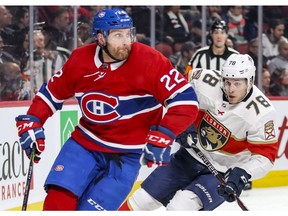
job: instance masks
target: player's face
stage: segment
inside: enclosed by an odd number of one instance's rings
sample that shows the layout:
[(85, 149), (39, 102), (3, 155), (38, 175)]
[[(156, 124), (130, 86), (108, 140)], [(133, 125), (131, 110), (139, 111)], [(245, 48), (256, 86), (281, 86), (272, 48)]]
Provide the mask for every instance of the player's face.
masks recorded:
[(131, 31), (131, 29), (118, 29), (116, 30), (110, 30), (107, 41), (107, 47), (110, 53), (115, 57), (120, 60), (122, 60), (127, 59), (131, 51), (131, 45), (133, 41), (133, 35)]
[(246, 79), (239, 79), (225, 78), (224, 81), (224, 91), (230, 104), (235, 104), (241, 102), (246, 95), (247, 93), (247, 88), (248, 88)]

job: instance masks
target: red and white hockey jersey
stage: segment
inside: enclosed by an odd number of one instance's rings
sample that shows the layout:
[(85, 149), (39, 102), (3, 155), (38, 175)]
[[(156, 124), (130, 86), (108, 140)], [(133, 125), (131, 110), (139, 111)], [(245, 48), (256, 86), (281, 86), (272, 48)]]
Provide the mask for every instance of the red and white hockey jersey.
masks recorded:
[[(113, 63), (102, 63), (99, 57), (100, 47), (94, 44), (81, 47), (73, 51), (70, 57), (61, 70), (56, 73), (48, 82), (41, 87), (27, 113), (40, 118), (43, 124), (50, 116), (62, 107), (64, 100), (75, 96), (78, 101), (82, 114), (79, 124), (71, 136), (87, 149), (105, 152), (135, 152), (140, 153), (145, 144), (145, 139), (152, 125), (161, 125), (171, 130), (176, 136), (187, 128), (195, 120), (198, 113), (198, 103), (196, 95), (192, 87), (182, 75), (174, 69), (170, 61), (157, 51), (143, 44), (135, 42), (132, 46), (132, 50), (127, 60)], [(163, 107), (168, 109), (163, 118)]]
[[(197, 145), (208, 159), (215, 167), (219, 171), (224, 172), (231, 167), (240, 167), (247, 171), (252, 176), (251, 180), (260, 178), (266, 175), (268, 171), (272, 168), (277, 152), (278, 147), (277, 138), (277, 127), (275, 127), (274, 116), (277, 115), (273, 106), (267, 97), (254, 85), (253, 88), (243, 101), (237, 104), (229, 104), (220, 87), (220, 72), (211, 70), (201, 70), (194, 70), (194, 73), (188, 75), (190, 82), (194, 88), (198, 97), (200, 111), (195, 123), (198, 131), (198, 141)], [(201, 163), (203, 162), (196, 154), (192, 148), (187, 151)]]

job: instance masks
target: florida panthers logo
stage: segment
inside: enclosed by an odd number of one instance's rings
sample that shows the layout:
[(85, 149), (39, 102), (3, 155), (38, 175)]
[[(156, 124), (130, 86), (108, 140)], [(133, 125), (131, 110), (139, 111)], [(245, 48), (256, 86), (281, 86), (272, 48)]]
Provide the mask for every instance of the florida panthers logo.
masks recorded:
[(95, 123), (102, 123), (102, 124), (111, 122), (116, 120), (120, 118), (121, 116), (116, 110), (119, 104), (118, 98), (114, 96), (108, 95), (103, 94), (98, 92), (93, 92), (83, 95), (80, 101), (80, 107), (84, 116), (91, 121)]
[(200, 143), (203, 148), (208, 151), (215, 151), (221, 149), (228, 141), (231, 135), (231, 132), (224, 126), (219, 122), (208, 112), (207, 111), (204, 115), (202, 120), (199, 126)]

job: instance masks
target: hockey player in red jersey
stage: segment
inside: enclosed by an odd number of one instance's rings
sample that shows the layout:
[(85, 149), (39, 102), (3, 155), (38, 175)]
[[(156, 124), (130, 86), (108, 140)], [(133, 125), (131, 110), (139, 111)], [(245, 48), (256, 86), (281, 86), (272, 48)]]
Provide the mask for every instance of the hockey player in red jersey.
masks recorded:
[[(175, 139), (182, 147), (171, 156), (170, 163), (164, 167), (157, 167), (144, 181), (141, 185), (126, 202), (122, 204), (119, 210), (154, 210), (163, 205), (169, 210), (213, 210), (226, 201), (231, 202), (235, 201), (235, 194), (239, 197), (247, 181), (262, 178), (272, 169), (277, 153), (278, 146), (277, 141), (277, 133), (274, 118), (277, 114), (269, 99), (253, 84), (255, 76), (255, 67), (252, 58), (246, 54), (232, 54), (223, 65), (221, 73), (217, 71), (204, 69), (194, 69), (189, 74), (189, 79), (196, 92), (199, 102), (199, 114), (195, 123)], [(225, 178), (226, 184), (222, 185), (206, 166), (202, 157), (197, 154), (191, 146), (194, 141), (205, 157), (220, 174)], [(187, 139), (190, 134), (193, 139)]]
[(43, 127), (46, 119), (62, 108), (64, 100), (73, 97), (77, 98), (82, 114), (79, 123), (60, 151), (51, 169), (45, 182), (45, 186), (47, 193), (42, 210), (117, 210), (130, 191), (137, 177), (141, 164), (155, 163), (161, 165), (166, 164), (170, 159), (170, 146), (176, 136), (182, 132), (196, 119), (198, 112), (198, 103), (196, 95), (192, 87), (187, 81), (160, 52), (146, 45), (135, 42), (135, 31), (132, 20), (124, 10), (115, 8), (101, 10), (95, 16), (93, 24), (93, 33), (97, 43), (80, 47), (72, 52), (71, 56), (61, 69), (46, 84), (45, 82), (35, 97), (26, 115), (19, 115), (16, 119), (21, 145), (30, 158), (32, 145), (36, 143), (37, 151), (36, 163), (40, 154), (45, 148), (45, 137)]

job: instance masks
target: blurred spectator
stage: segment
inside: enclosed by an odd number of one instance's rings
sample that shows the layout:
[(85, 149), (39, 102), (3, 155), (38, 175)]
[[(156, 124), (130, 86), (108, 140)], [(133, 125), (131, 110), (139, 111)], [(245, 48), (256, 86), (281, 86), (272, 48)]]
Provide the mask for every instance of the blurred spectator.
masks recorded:
[(0, 101), (8, 101), (21, 100), (23, 99), (23, 95), (21, 93), (23, 83), (21, 75), (19, 66), (15, 63), (11, 62), (5, 62), (7, 63), (0, 64)]
[(78, 22), (77, 31), (78, 37), (77, 46), (79, 47), (88, 44), (93, 43), (95, 41), (93, 36), (92, 33), (91, 28), (91, 24), (83, 22)]
[(14, 62), (15, 60), (13, 56), (9, 53), (4, 50), (5, 45), (1, 35), (0, 36), (0, 64), (6, 62)]
[(35, 92), (37, 92), (43, 83), (50, 79), (54, 73), (54, 71), (52, 71), (52, 62), (54, 58), (52, 51), (48, 50), (45, 49), (45, 37), (44, 35), (41, 31), (37, 30), (39, 31), (34, 31), (33, 37), (34, 47), (34, 66), (33, 71), (35, 87)]
[(225, 44), (226, 44), (227, 48), (228, 47), (236, 50), (237, 45), (236, 47), (235, 43), (236, 42), (232, 39), (228, 37)]
[(90, 16), (93, 17), (97, 14), (96, 13), (103, 9), (107, 8), (108, 7), (104, 5), (101, 5), (97, 6), (83, 6), (87, 8), (86, 9), (90, 12)]
[(190, 60), (197, 49), (198, 47), (191, 41), (186, 41), (182, 46), (180, 52), (175, 53), (175, 54), (170, 56), (169, 59), (173, 65), (180, 73), (184, 75), (185, 73), (186, 68), (188, 65), (189, 60)]
[(107, 7), (108, 6), (102, 5), (98, 6), (83, 6), (83, 8), (87, 8), (85, 9), (89, 12), (91, 19), (86, 21), (87, 22), (78, 22), (77, 30), (78, 36), (78, 47), (84, 45), (89, 44), (95, 42), (94, 37), (92, 34), (92, 28), (93, 18), (96, 14), (99, 11)]
[(270, 86), (269, 90), (272, 96), (288, 96), (288, 69), (283, 68), (281, 69), (277, 68), (271, 76), (272, 83)]
[(284, 35), (285, 25), (284, 21), (280, 19), (274, 19), (270, 21), (270, 22), (266, 33), (263, 33), (262, 37), (263, 49), (263, 55), (265, 56), (270, 60), (272, 59), (279, 54), (278, 46), (280, 39), (288, 39), (283, 36)]
[(271, 76), (269, 70), (267, 68), (263, 68), (262, 73), (262, 91), (266, 96), (270, 96), (271, 94), (269, 89), (271, 81)]
[[(33, 66), (33, 72), (31, 73), (29, 61), (27, 61), (27, 68), (24, 74), (31, 78), (31, 75), (33, 75), (34, 83), (35, 90), (33, 91), (36, 93), (44, 82), (47, 82), (55, 73), (56, 62), (57, 60), (58, 55), (58, 51), (52, 50), (48, 50), (45, 46), (45, 37), (42, 31), (38, 30), (35, 30), (33, 34), (34, 50), (33, 55), (34, 59)], [(58, 66), (57, 70), (61, 68), (63, 64)]]
[(269, 20), (278, 19), (282, 19), (286, 17), (288, 15), (286, 14), (285, 13), (285, 9), (284, 11), (285, 6), (271, 5), (265, 5), (267, 6), (263, 7), (263, 21), (264, 23), (268, 23), (271, 21)]
[(49, 49), (56, 50), (57, 46), (65, 48), (69, 50), (72, 50), (73, 40), (72, 35), (70, 29), (71, 31), (69, 12), (67, 8), (63, 7), (59, 7), (53, 14), (52, 16), (52, 20), (51, 25), (44, 27), (45, 35), (49, 38), (48, 42), (52, 44), (47, 44), (48, 47), (49, 45)]
[(217, 20), (221, 20), (222, 18), (221, 19), (222, 10), (221, 6), (213, 5), (212, 6), (208, 6), (206, 7), (207, 15), (206, 13), (207, 17), (206, 19), (207, 29), (211, 29), (212, 26), (216, 19)]
[(19, 33), (15, 35), (14, 47), (13, 48), (11, 52), (11, 53), (15, 59), (15, 62), (20, 66), (20, 70), (22, 74), (26, 69), (29, 56), (29, 42), (28, 29), (23, 28), (25, 29), (19, 30)]
[(288, 40), (282, 39), (279, 42), (278, 51), (279, 49), (279, 54), (270, 61), (269, 60), (268, 66), (270, 73), (273, 74), (276, 69), (279, 68), (283, 68), (288, 69)]
[(8, 9), (4, 6), (0, 6), (0, 35), (1, 35), (4, 42), (4, 44), (8, 45), (12, 45), (14, 41), (14, 30), (10, 27), (9, 27), (12, 23), (12, 15)]
[[(200, 45), (201, 45), (202, 41), (202, 22), (199, 20), (197, 20), (192, 23), (191, 32), (191, 39), (197, 46)], [(208, 33), (209, 32), (206, 32), (206, 36)]]
[(52, 17), (54, 16), (53, 14), (62, 6), (38, 6), (37, 9), (37, 21), (40, 22), (44, 22), (46, 26), (48, 26), (52, 25)]
[(34, 30), (33, 34), (34, 50), (34, 54), (35, 58), (39, 58), (43, 57), (47, 59), (52, 59), (54, 58), (53, 53), (45, 48), (45, 37), (42, 31), (40, 30)]
[[(151, 11), (149, 7), (150, 6), (131, 6), (131, 16), (133, 20), (133, 23), (136, 29), (136, 37), (137, 41), (145, 44), (150, 45), (150, 36), (151, 38), (150, 31), (150, 27), (151, 27), (150, 23)], [(155, 27), (155, 31), (156, 43), (158, 43), (162, 42), (166, 43), (172, 47), (173, 40), (172, 38), (166, 39), (166, 35), (164, 35), (163, 26), (164, 25), (163, 20), (163, 13), (162, 15), (160, 11), (158, 6), (155, 9), (155, 21), (156, 19)]]
[[(151, 37), (150, 32), (151, 22), (150, 24), (151, 11), (149, 6), (132, 6), (128, 9), (130, 9), (131, 16), (133, 19), (133, 25), (135, 26), (136, 30), (136, 40), (139, 42), (149, 45), (151, 44)], [(165, 6), (156, 6), (155, 9), (155, 22), (156, 20), (155, 27), (155, 34), (156, 40), (155, 42), (156, 46), (155, 48), (161, 52), (166, 56), (169, 57), (170, 50), (173, 54), (173, 47), (174, 39), (168, 34), (166, 34), (166, 31), (164, 25), (164, 15), (165, 11), (164, 10)], [(128, 10), (127, 6), (125, 9)]]
[(239, 52), (231, 48), (227, 47), (226, 42), (228, 35), (227, 33), (228, 29), (226, 24), (225, 21), (221, 20), (216, 20), (211, 27), (210, 34), (211, 34), (212, 44), (199, 49), (195, 52), (186, 70), (187, 72), (191, 69), (196, 68), (200, 68), (216, 70), (221, 70), (221, 68), (223, 64), (230, 55), (234, 53), (239, 53)]
[(186, 8), (185, 6), (181, 6), (181, 10), (186, 21), (187, 22), (189, 31), (191, 32), (191, 31), (193, 24), (194, 21), (202, 19), (201, 18), (201, 13), (197, 7), (195, 6), (190, 6)]
[[(258, 43), (258, 38), (255, 38), (248, 42), (248, 54), (250, 55), (254, 62), (256, 69), (255, 83), (258, 87), (259, 85), (259, 83), (257, 83), (258, 79), (257, 80), (258, 64), (258, 48), (259, 50)], [(267, 64), (268, 60), (263, 54), (262, 57), (262, 68), (267, 68), (268, 66)]]
[(226, 21), (229, 31), (228, 29), (228, 34), (235, 38), (237, 43), (242, 43), (245, 41), (244, 34), (244, 28), (246, 21), (242, 13), (243, 12), (242, 7), (243, 6), (230, 6), (229, 9), (226, 14), (222, 17), (224, 21)]
[[(38, 30), (34, 30), (33, 37), (34, 45), (34, 49), (33, 56), (34, 60), (33, 65), (34, 63), (33, 73), (35, 92), (37, 92), (42, 83), (49, 79), (52, 76), (62, 67), (64, 63), (69, 57), (69, 53), (66, 53), (66, 50), (62, 51), (60, 47), (56, 47), (56, 50), (50, 50), (44, 46), (46, 41), (45, 36), (42, 31)], [(15, 62), (20, 66), (20, 70), (22, 74), (24, 80), (30, 81), (31, 76), (30, 68), (29, 47), (29, 39), (27, 30), (23, 29), (20, 34), (17, 35), (15, 43), (15, 49), (13, 55), (15, 58)]]
[[(54, 7), (53, 18), (50, 26), (44, 27), (43, 31), (45, 42), (45, 50), (53, 54), (54, 61), (52, 65), (52, 71), (58, 71), (68, 59), (71, 53), (73, 43), (73, 39), (70, 30), (70, 18), (69, 11), (66, 7), (59, 7), (55, 8)], [(80, 46), (82, 41), (78, 40)]]
[[(66, 62), (69, 57), (71, 53), (71, 51), (70, 50), (60, 46), (59, 47), (55, 41), (54, 42), (52, 37), (51, 39), (51, 33), (44, 30), (43, 33), (45, 37), (45, 47), (46, 49), (51, 51), (57, 55), (55, 66), (55, 69), (56, 71), (61, 68), (64, 63)], [(81, 45), (81, 42), (83, 41), (78, 40), (78, 44)]]
[[(133, 23), (136, 29), (136, 37), (138, 42), (144, 43), (148, 45), (150, 45), (150, 19), (148, 19), (148, 17), (150, 18), (150, 8), (147, 6), (132, 6), (131, 9), (131, 16), (133, 20)], [(159, 29), (158, 27), (158, 31), (156, 27), (156, 36), (158, 39), (157, 31), (158, 33)]]
[[(284, 19), (285, 25), (287, 27), (288, 26), (288, 16), (287, 18), (288, 10), (288, 6), (286, 5), (285, 7), (283, 4), (282, 9), (283, 9), (282, 12), (283, 10), (282, 18)], [(288, 28), (287, 28), (286, 29), (285, 27), (284, 36), (284, 37), (288, 38)]]
[(174, 39), (174, 44), (179, 43), (181, 44), (189, 40), (190, 40), (190, 34), (189, 30), (188, 25), (181, 11), (180, 10), (180, 6), (165, 6), (165, 12), (163, 17), (164, 19), (164, 26), (165, 32), (166, 34)]
[(15, 30), (15, 31), (19, 33), (22, 29), (28, 29), (29, 27), (29, 11), (27, 7), (18, 6), (16, 10), (12, 21), (12, 25), (10, 27)]
[[(85, 23), (89, 23), (93, 20), (93, 16), (91, 16), (91, 13), (86, 7), (82, 6), (77, 6), (77, 16), (78, 14), (77, 21), (80, 22)], [(67, 8), (70, 10), (70, 22), (74, 21), (73, 20), (74, 15), (73, 11), (73, 7), (75, 6), (71, 6)]]
[(258, 37), (258, 9), (255, 5), (254, 7), (249, 7), (249, 10), (246, 15), (246, 22), (244, 28), (244, 37), (248, 42), (257, 37)]

